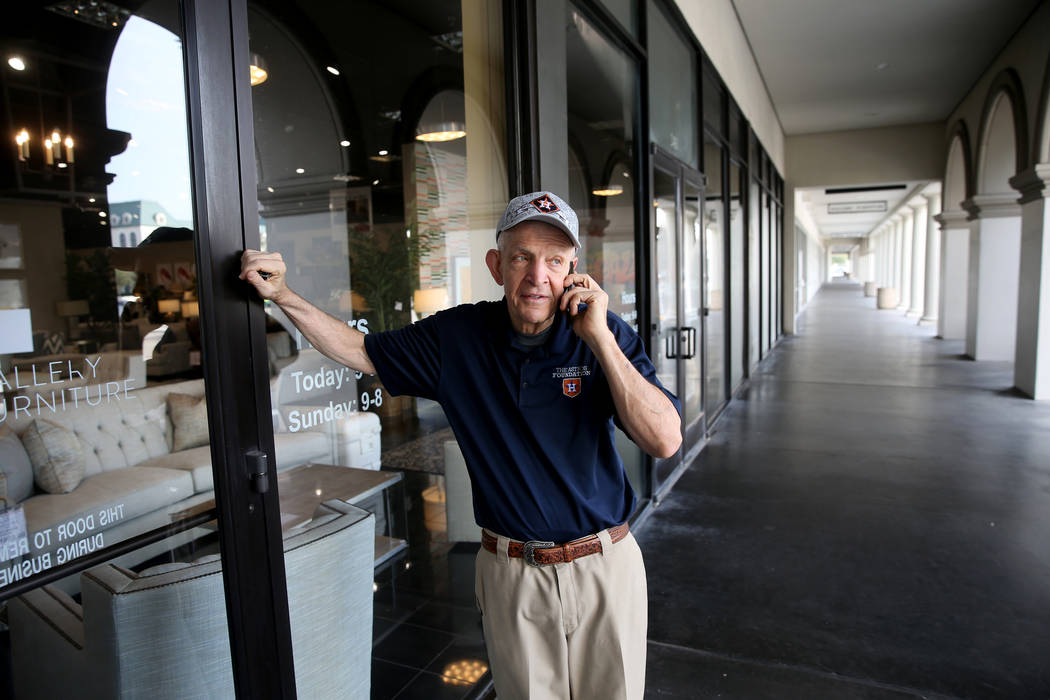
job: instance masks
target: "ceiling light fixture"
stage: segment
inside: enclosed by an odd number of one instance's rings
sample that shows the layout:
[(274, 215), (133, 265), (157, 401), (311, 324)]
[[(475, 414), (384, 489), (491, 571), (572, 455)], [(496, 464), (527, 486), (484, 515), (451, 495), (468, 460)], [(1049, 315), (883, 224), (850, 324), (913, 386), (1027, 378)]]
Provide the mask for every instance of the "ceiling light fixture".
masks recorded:
[(330, 66), (326, 66), (326, 70), (331, 74), (335, 76), (339, 76), (340, 75), (340, 71), (336, 67)]
[(343, 139), (345, 140), (340, 141), (340, 146), (344, 147), (344, 148), (350, 146), (350, 142), (351, 141)]
[(10, 56), (7, 61), (8, 65), (13, 69), (19, 71), (24, 71), (26, 68), (26, 64), (24, 60), (19, 56)]
[(305, 173), (305, 169), (300, 167), (301, 168), (296, 168), (295, 172), (298, 174), (303, 174)]
[(268, 67), (264, 58), (257, 53), (250, 53), (250, 85), (255, 86), (260, 85), (268, 79), (269, 75)]
[(619, 195), (623, 193), (623, 189), (622, 185), (606, 185), (606, 186), (593, 189), (592, 194), (596, 196), (609, 197)]
[(421, 125), (417, 130), (416, 139), (423, 142), (444, 142), (456, 140), (465, 137), (466, 133), (465, 128), (465, 124), (453, 121), (434, 124)]

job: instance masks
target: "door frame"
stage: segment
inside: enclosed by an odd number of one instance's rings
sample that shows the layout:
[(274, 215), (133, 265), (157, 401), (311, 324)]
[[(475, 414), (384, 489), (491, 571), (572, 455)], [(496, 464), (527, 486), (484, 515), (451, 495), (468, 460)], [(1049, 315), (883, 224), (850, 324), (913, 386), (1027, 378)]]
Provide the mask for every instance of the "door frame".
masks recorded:
[[(705, 235), (701, 227), (700, 255), (696, 262), (701, 289), (701, 326), (696, 333), (696, 351), (701, 353), (700, 412), (691, 424), (685, 425), (685, 415), (682, 420), (683, 442), (675, 455), (665, 459), (654, 459), (650, 476), (653, 499), (657, 504), (682, 474), (696, 450), (704, 442), (707, 426), (707, 418), (704, 408), (706, 369), (706, 329), (702, 312), (704, 301), (704, 282), (706, 275), (703, 251), (705, 242)], [(681, 278), (684, 229), (684, 183), (688, 181), (700, 193), (699, 216), (703, 216), (702, 199), (706, 190), (706, 179), (702, 173), (681, 161), (657, 145), (651, 144), (648, 172), (651, 194), (657, 169), (675, 180), (675, 273)], [(655, 255), (649, 255), (648, 295), (651, 300), (658, 299), (658, 280)], [(680, 397), (684, 397), (686, 378), (684, 358), (678, 356), (677, 387), (666, 387)], [(676, 326), (681, 331), (684, 321), (685, 288), (679, 283), (676, 298)], [(664, 347), (653, 337), (659, 325), (651, 317), (646, 336), (652, 353), (664, 352)], [(656, 251), (655, 207), (649, 207), (649, 251)], [(660, 471), (671, 471), (663, 480), (658, 479)]]
[[(241, 251), (259, 246), (251, 100), (248, 67), (247, 5), (245, 0), (181, 0), (191, 155), (191, 176), (197, 226), (196, 248), (203, 366), (233, 677), (238, 698), (295, 698), (295, 682), (276, 476), (274, 447), (263, 305), (248, 285), (238, 279)], [(259, 479), (249, 476), (249, 464), (264, 472)]]

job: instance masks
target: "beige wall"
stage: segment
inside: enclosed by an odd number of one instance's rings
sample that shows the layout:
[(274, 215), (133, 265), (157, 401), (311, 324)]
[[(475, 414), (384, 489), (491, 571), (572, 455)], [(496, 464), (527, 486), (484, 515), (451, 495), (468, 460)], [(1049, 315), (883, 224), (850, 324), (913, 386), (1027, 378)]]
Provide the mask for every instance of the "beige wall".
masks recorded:
[(780, 173), (785, 173), (784, 133), (731, 0), (678, 0), (678, 6), (693, 32), (712, 62)]
[(863, 185), (902, 181), (942, 179), (946, 157), (943, 121), (923, 124), (789, 136), (786, 140), (787, 178), (794, 187)]

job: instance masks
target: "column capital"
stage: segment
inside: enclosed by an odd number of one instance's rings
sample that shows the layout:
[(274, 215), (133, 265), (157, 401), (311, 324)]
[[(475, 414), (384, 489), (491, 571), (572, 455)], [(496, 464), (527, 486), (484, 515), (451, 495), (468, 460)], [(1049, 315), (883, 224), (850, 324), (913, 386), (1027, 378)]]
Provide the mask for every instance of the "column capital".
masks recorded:
[(928, 208), (929, 203), (925, 196), (917, 196), (907, 202), (907, 206), (917, 215), (919, 212)]
[(929, 206), (934, 206), (934, 202), (940, 203), (941, 197), (941, 192), (938, 188), (938, 190), (930, 192), (923, 192), (921, 195), (926, 201)]
[(962, 206), (969, 215), (968, 219), (972, 221), (981, 218), (995, 218), (1015, 216), (1020, 216), (1020, 205), (1015, 193), (997, 193), (993, 194), (979, 194), (967, 199), (962, 202)]
[(950, 210), (943, 211), (933, 217), (940, 225), (942, 229), (953, 226), (958, 227), (966, 223), (969, 219), (967, 212), (962, 210)]
[(1010, 178), (1009, 182), (1012, 187), (1021, 193), (1020, 204), (1024, 204), (1042, 198), (1050, 197), (1050, 163), (1039, 163)]

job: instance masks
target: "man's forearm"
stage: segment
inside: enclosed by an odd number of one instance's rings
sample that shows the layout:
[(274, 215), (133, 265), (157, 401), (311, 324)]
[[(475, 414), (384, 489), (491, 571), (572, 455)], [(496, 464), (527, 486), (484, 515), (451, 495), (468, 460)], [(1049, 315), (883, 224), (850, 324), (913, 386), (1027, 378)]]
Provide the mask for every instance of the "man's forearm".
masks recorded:
[(615, 406), (621, 422), (632, 439), (650, 455), (660, 458), (671, 457), (682, 443), (680, 417), (673, 404), (660, 389), (645, 379), (631, 363), (621, 350), (611, 332), (608, 336), (596, 345), (593, 349), (607, 377)]
[(364, 334), (315, 306), (287, 287), (279, 299), (273, 300), (314, 347), (324, 355), (357, 371), (374, 374), (375, 369), (365, 350), (364, 343)]

